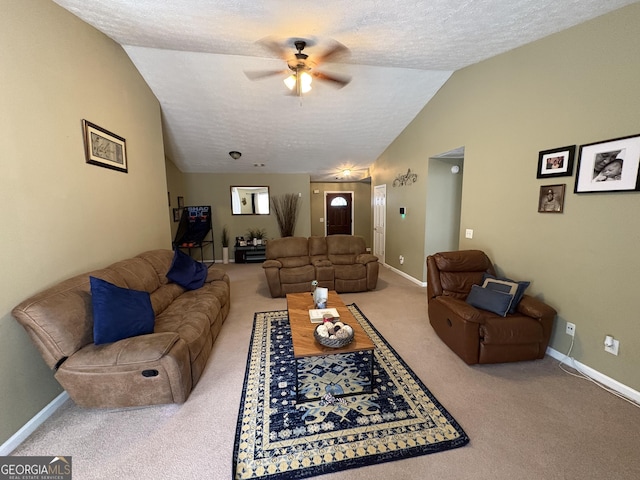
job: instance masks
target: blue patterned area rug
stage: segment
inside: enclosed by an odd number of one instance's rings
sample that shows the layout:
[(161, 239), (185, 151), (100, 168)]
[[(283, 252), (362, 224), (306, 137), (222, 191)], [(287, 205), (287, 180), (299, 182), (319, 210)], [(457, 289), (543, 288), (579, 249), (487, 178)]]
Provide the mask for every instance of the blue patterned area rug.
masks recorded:
[(307, 368), (299, 381), (308, 383), (303, 391), (324, 390), (325, 395), (317, 400), (296, 402), (296, 374), (287, 311), (256, 312), (236, 432), (233, 460), (233, 479), (301, 479), (323, 474), (438, 452), (463, 446), (469, 442), (469, 438), (457, 423), (354, 304), (348, 308), (375, 344), (373, 392), (349, 395), (350, 386), (368, 380), (357, 358), (336, 359), (332, 356), (319, 361), (316, 368)]

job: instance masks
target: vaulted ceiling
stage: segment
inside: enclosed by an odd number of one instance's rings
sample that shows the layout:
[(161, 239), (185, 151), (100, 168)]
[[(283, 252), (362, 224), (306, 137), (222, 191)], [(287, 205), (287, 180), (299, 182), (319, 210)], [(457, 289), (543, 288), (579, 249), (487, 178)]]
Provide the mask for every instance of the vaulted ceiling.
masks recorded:
[[(367, 176), (370, 165), (427, 104), (454, 71), (633, 3), (637, 0), (351, 0), (299, 1), (277, 0), (53, 0), (121, 45), (159, 100), (162, 110), (166, 155), (184, 172), (227, 173), (309, 173), (312, 181), (353, 181)], [(276, 45), (294, 55), (293, 40), (305, 38), (310, 59), (319, 58), (336, 40), (348, 48), (350, 54), (333, 56), (315, 70), (352, 78), (342, 89), (315, 79), (310, 92), (300, 97), (291, 95), (283, 82), (285, 73), (251, 81), (244, 72), (287, 70), (287, 64), (268, 45)], [(238, 150), (243, 155), (236, 161), (227, 152)], [(353, 171), (350, 177), (341, 176), (345, 167)]]

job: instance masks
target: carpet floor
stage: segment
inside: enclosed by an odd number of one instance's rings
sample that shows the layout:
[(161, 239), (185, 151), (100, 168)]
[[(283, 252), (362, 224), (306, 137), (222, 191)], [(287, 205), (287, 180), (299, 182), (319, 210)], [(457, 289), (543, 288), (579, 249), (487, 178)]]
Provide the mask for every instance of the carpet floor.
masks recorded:
[[(640, 476), (640, 410), (589, 382), (566, 374), (549, 355), (540, 361), (467, 366), (437, 337), (426, 316), (426, 289), (383, 266), (375, 291), (339, 295), (346, 304), (356, 303), (379, 332), (458, 421), (472, 440), (465, 447), (332, 473), (318, 477), (324, 480), (420, 479), (431, 480), (637, 480)], [(73, 455), (73, 479), (82, 480), (194, 479), (201, 480), (228, 480), (231, 476), (234, 439), (255, 312), (286, 310), (286, 298), (271, 298), (261, 264), (238, 264), (216, 265), (228, 271), (232, 281), (232, 306), (199, 382), (185, 403), (126, 409), (85, 409), (69, 400), (11, 454), (16, 455)]]
[[(366, 353), (313, 357), (312, 367), (307, 360), (297, 373), (286, 310), (256, 313), (248, 359), (234, 447), (234, 479), (297, 479), (443, 451), (467, 445), (469, 438), (459, 425), (354, 304), (348, 308), (376, 346), (373, 365), (373, 393), (349, 394), (352, 389), (371, 382), (371, 373)], [(304, 398), (311, 393), (311, 399)]]

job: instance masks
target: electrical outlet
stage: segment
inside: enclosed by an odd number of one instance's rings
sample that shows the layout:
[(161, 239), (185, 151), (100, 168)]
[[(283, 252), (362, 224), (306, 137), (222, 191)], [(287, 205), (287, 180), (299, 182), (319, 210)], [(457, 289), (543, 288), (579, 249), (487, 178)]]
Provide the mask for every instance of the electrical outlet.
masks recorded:
[(605, 351), (614, 355), (618, 355), (619, 347), (619, 340), (617, 340), (610, 336), (605, 337), (604, 347)]
[(570, 322), (567, 322), (566, 325), (566, 334), (567, 334), (571, 336), (575, 336), (575, 332), (576, 328), (575, 324)]
[(473, 237), (473, 233), (474, 233), (473, 229), (466, 229), (465, 234), (465, 238), (470, 239), (474, 238)]
[(404, 263), (404, 258), (401, 254), (399, 257), (399, 261), (401, 265)]

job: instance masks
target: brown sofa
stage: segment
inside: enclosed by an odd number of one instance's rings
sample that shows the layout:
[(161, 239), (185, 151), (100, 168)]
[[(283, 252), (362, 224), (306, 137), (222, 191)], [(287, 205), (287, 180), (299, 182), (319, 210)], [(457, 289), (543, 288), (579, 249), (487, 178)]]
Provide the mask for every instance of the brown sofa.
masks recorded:
[(377, 283), (379, 268), (378, 258), (367, 252), (364, 238), (360, 236), (346, 235), (332, 235), (327, 237), (313, 236), (308, 238), (302, 237), (286, 237), (268, 241), (266, 251), (266, 260), (263, 265), (269, 288), (272, 297), (282, 297), (289, 293), (311, 291), (311, 282), (317, 279), (319, 286), (342, 293), (375, 290)]
[[(152, 250), (102, 269), (75, 276), (47, 289), (24, 301), (13, 310), (13, 315), (26, 330), (49, 367), (55, 370), (55, 377), (73, 400), (82, 407), (119, 407), (184, 402), (202, 374), (215, 340), (230, 309), (230, 280), (223, 270), (209, 267), (204, 286), (195, 290), (187, 290), (167, 279), (166, 275), (172, 263), (173, 254), (172, 250)], [(153, 333), (131, 337), (111, 343), (97, 345), (93, 343), (93, 319), (90, 275), (122, 288), (149, 292), (155, 319)]]
[[(503, 316), (467, 303), (472, 288), (479, 289), (488, 276), (495, 277), (496, 272), (488, 256), (479, 249), (449, 252), (441, 252), (427, 257), (427, 274), (428, 314), (430, 323), (444, 343), (468, 364), (487, 363), (497, 363), (540, 359), (544, 357), (550, 338), (556, 310), (525, 293), (519, 302), (511, 303)], [(526, 288), (529, 282), (514, 282), (509, 279), (510, 283), (520, 283)]]

